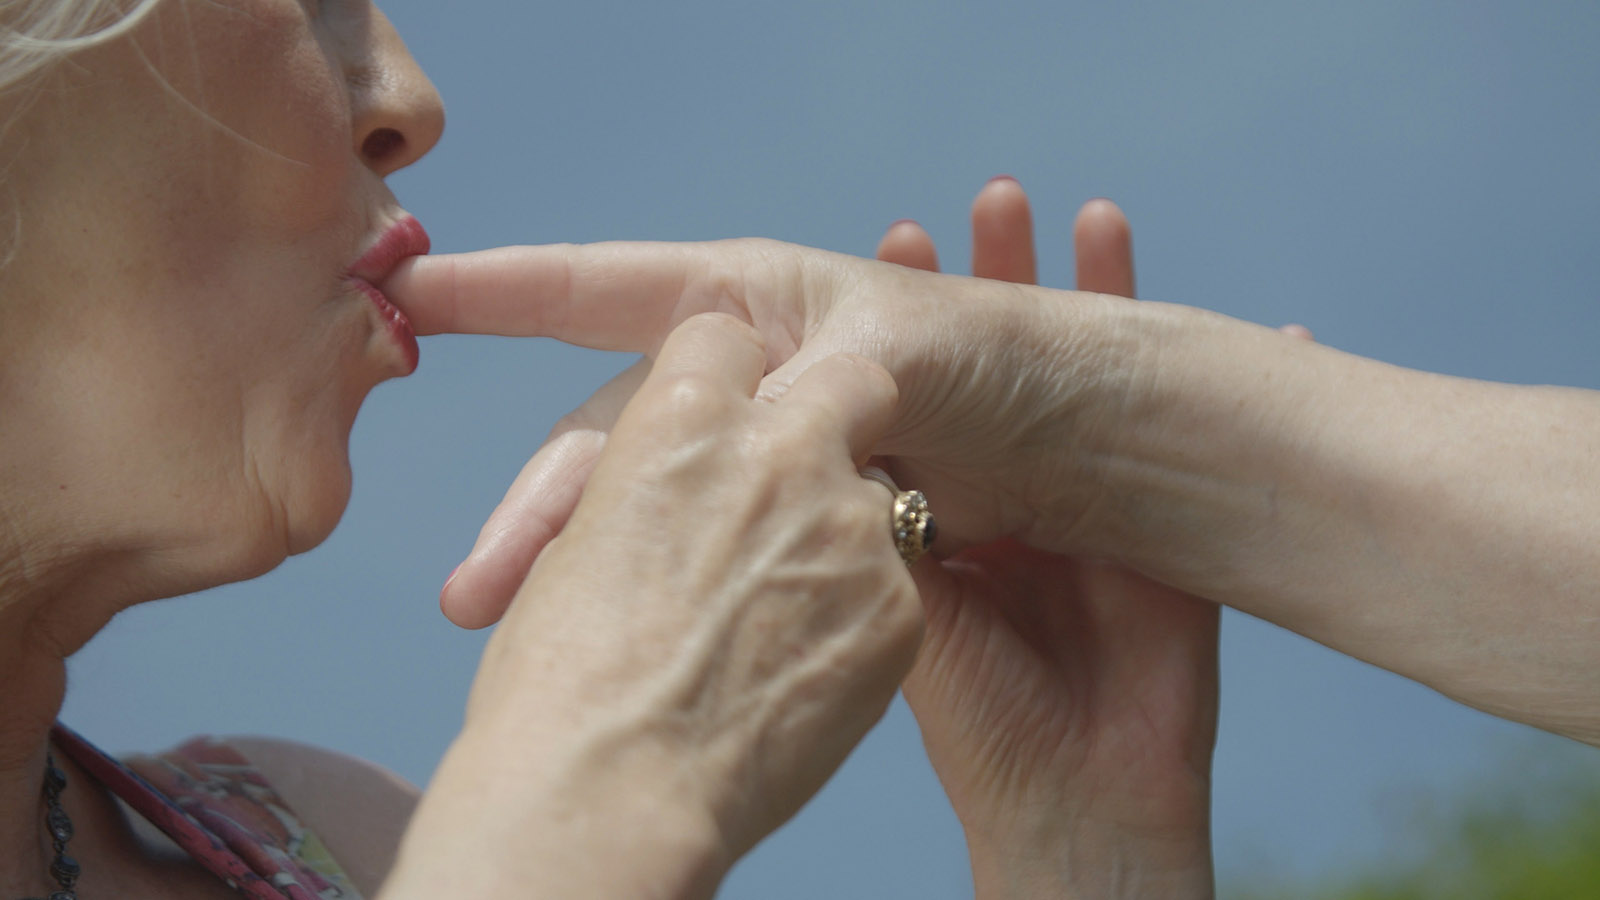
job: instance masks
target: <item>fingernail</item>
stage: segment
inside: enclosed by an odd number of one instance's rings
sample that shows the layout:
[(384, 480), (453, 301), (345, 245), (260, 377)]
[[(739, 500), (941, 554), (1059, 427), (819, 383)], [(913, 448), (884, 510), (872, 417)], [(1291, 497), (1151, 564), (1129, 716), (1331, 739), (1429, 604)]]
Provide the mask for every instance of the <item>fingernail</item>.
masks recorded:
[(891, 223), (889, 229), (891, 230), (905, 224), (918, 225), (916, 220), (908, 218), (903, 218)]
[(459, 564), (450, 574), (441, 589), (441, 593), (448, 589), (449, 586), (459, 572), (462, 564)]
[(1008, 181), (1020, 184), (1017, 178), (1008, 174), (999, 174), (991, 178), (988, 183), (991, 184), (1002, 181)]

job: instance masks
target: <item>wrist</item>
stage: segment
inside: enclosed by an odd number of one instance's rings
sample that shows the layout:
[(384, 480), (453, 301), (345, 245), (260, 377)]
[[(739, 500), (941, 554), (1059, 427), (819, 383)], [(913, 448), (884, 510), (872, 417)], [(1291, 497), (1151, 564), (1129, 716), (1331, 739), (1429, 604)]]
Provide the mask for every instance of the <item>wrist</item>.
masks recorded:
[(1165, 757), (1171, 762), (1122, 770), (1094, 769), (1092, 792), (1066, 782), (1053, 787), (1036, 783), (1026, 796), (1052, 800), (1016, 798), (981, 815), (961, 815), (973, 872), (977, 900), (1028, 900), (1048, 898), (1210, 898), (1214, 893), (1210, 833), (1209, 733), (1199, 759), (1190, 750), (1161, 753), (1157, 744), (1149, 744), (1142, 755), (1147, 763)]
[(996, 840), (994, 836), (967, 836), (976, 900), (1138, 900), (1145, 897), (1166, 900), (1210, 900), (1215, 894), (1208, 825), (1200, 822), (1196, 828), (1159, 832), (1130, 832), (1117, 834), (1079, 829), (1052, 842)]
[(1076, 532), (1084, 538), (1074, 551), (1115, 560), (1201, 596), (1215, 596), (1214, 585), (1196, 579), (1196, 573), (1212, 575), (1227, 567), (1241, 536), (1233, 526), (1270, 519), (1277, 493), (1305, 470), (1303, 444), (1318, 432), (1314, 398), (1318, 390), (1341, 379), (1340, 354), (1269, 329), (1204, 310), (1166, 303), (1123, 301), (1104, 314), (1101, 343), (1106, 364), (1117, 371), (1099, 397), (1082, 439), (1083, 470), (1100, 491)]
[(449, 749), (408, 830), (382, 900), (405, 900), (451, 896), (554, 896), (576, 898), (711, 898), (733, 862), (708, 806), (696, 796), (687, 766), (677, 765), (662, 752), (590, 753), (591, 747), (531, 748), (511, 736), (469, 727)]
[(1031, 546), (1059, 553), (1115, 557), (1116, 545), (1100, 536), (1120, 520), (1122, 499), (1115, 493), (1119, 459), (1129, 435), (1166, 366), (1164, 356), (1176, 330), (1166, 310), (1181, 309), (1086, 292), (1066, 292), (1006, 284), (1016, 305), (1014, 331), (1005, 337), (1016, 358), (1009, 363), (1044, 388), (1041, 396), (1012, 401), (1009, 406), (1046, 411), (1049, 419), (1027, 442), (1040, 456), (1029, 467), (1041, 474), (1024, 485), (1035, 514), (1030, 527), (1019, 535)]

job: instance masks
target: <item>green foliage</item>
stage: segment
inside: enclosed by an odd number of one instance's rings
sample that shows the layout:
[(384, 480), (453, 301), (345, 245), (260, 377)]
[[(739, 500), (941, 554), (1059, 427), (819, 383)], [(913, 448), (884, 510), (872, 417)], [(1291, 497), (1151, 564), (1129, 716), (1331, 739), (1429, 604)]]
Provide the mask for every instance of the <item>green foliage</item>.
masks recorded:
[(1355, 877), (1345, 883), (1292, 891), (1264, 892), (1248, 889), (1226, 895), (1244, 900), (1513, 900), (1600, 900), (1600, 779), (1591, 771), (1531, 790), (1502, 789), (1468, 801), (1448, 817), (1428, 817), (1420, 825), (1430, 837), (1422, 858)]

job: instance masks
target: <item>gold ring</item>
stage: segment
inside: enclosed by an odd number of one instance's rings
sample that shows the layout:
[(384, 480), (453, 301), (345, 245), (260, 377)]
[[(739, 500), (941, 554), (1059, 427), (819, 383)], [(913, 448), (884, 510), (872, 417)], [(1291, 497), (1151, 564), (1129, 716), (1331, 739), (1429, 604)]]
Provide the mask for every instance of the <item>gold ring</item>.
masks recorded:
[(861, 469), (862, 476), (879, 483), (888, 489), (893, 496), (891, 515), (891, 527), (896, 549), (908, 567), (927, 552), (937, 536), (937, 527), (924, 495), (919, 491), (902, 491), (882, 469), (868, 466)]
[(896, 548), (906, 565), (910, 566), (931, 547), (937, 535), (937, 527), (924, 495), (919, 491), (901, 491), (894, 497), (892, 525)]

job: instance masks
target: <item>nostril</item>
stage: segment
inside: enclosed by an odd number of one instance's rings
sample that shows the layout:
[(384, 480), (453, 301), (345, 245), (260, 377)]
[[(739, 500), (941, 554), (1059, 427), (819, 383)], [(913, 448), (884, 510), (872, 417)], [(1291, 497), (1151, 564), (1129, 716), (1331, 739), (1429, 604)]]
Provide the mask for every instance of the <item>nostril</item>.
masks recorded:
[(397, 130), (390, 128), (377, 128), (362, 143), (362, 153), (369, 163), (377, 164), (386, 161), (403, 149), (406, 143), (405, 137)]

